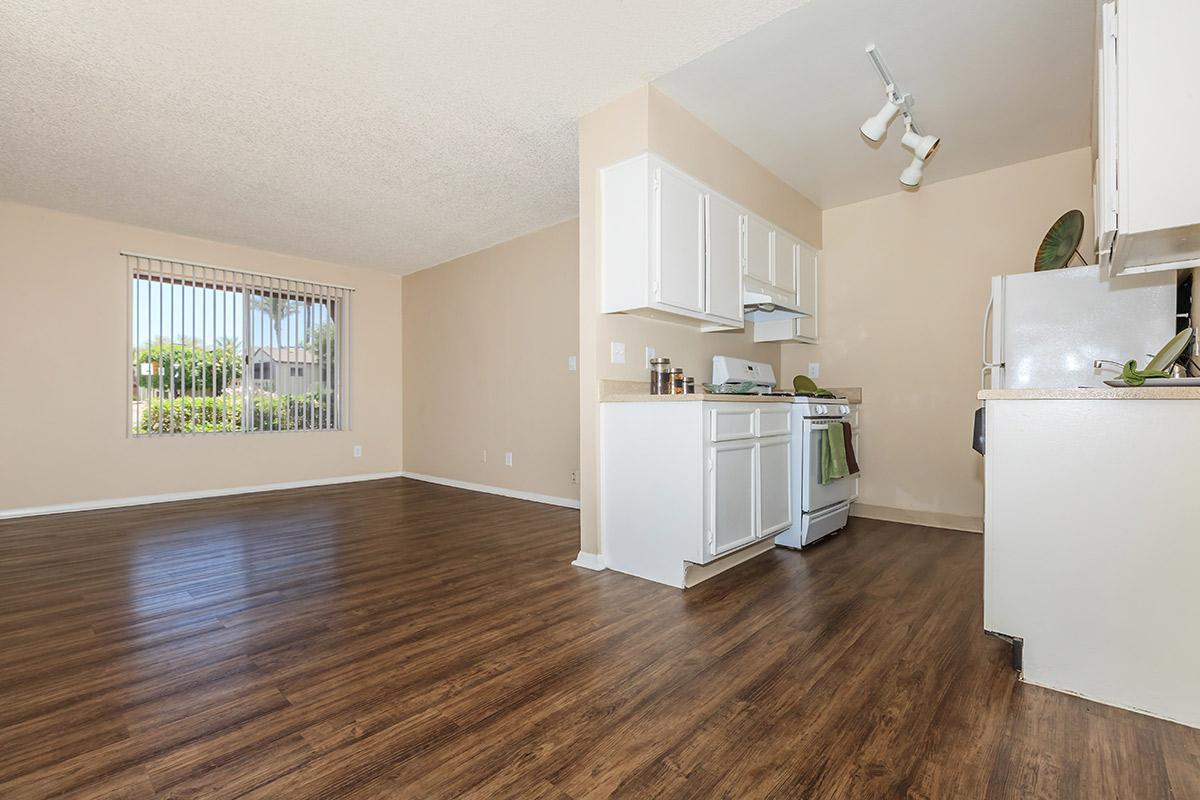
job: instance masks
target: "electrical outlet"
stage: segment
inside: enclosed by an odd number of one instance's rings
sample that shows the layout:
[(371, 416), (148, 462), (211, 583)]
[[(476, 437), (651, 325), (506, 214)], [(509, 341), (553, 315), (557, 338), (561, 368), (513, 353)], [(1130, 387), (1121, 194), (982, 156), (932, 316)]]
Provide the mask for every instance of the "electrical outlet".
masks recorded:
[(650, 360), (655, 357), (656, 353), (655, 347), (647, 346), (645, 348), (644, 368), (649, 369), (650, 367)]
[(577, 358), (574, 354), (568, 357), (567, 363), (569, 371), (573, 372), (577, 371)]
[(486, 464), (487, 460), (488, 453), (486, 449), (482, 449), (481, 462)]
[(578, 471), (573, 470), (569, 472), (569, 484), (574, 485), (578, 485)]
[(808, 377), (815, 380), (820, 377), (820, 366), (819, 362), (809, 362), (807, 366), (807, 373)]
[(513, 455), (511, 451), (505, 453), (505, 465), (509, 467), (513, 466)]
[(612, 364), (625, 364), (625, 344), (621, 342), (614, 342), (610, 342), (610, 360)]
[(355, 445), (353, 448), (353, 458), (361, 458), (363, 451), (362, 445)]

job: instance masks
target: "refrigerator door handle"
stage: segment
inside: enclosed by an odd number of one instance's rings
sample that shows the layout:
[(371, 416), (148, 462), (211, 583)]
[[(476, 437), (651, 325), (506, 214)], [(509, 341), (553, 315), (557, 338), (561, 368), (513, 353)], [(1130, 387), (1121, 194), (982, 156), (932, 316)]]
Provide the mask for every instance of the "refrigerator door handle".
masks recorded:
[(996, 369), (1005, 367), (1003, 362), (994, 362), (989, 359), (988, 346), (989, 334), (989, 322), (993, 316), (994, 294), (989, 299), (983, 316), (983, 320), (981, 341), (982, 361), (980, 373), (980, 389), (992, 388), (984, 384), (991, 383), (986, 377)]

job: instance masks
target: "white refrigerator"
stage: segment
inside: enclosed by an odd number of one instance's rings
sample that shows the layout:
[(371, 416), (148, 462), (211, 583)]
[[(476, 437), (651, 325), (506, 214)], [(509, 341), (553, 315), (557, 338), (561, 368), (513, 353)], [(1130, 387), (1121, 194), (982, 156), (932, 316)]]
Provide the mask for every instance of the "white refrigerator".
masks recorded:
[(1102, 386), (1104, 380), (1120, 376), (1120, 368), (1107, 364), (1097, 371), (1092, 364), (1099, 359), (1121, 363), (1135, 358), (1141, 366), (1175, 334), (1176, 296), (1176, 272), (1172, 270), (1102, 279), (1098, 265), (993, 277), (991, 298), (984, 316), (981, 388), (1064, 388)]

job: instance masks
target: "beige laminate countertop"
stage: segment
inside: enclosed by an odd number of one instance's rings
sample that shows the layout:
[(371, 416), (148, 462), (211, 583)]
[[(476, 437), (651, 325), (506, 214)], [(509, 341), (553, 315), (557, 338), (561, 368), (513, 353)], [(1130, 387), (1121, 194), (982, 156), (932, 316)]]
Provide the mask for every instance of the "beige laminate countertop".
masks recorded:
[(978, 393), (978, 399), (983, 400), (1150, 400), (1200, 400), (1200, 387), (1141, 387), (1066, 388), (1048, 389), (1009, 389), (983, 390)]
[[(650, 393), (648, 382), (630, 381), (602, 380), (600, 384), (600, 402), (743, 402), (763, 403), (778, 402), (790, 402), (791, 398), (779, 396), (724, 394), (714, 394), (705, 392), (702, 387), (697, 387), (697, 392), (693, 394), (673, 395), (654, 395)], [(835, 394), (846, 399), (849, 404), (861, 404), (861, 388), (829, 389)]]

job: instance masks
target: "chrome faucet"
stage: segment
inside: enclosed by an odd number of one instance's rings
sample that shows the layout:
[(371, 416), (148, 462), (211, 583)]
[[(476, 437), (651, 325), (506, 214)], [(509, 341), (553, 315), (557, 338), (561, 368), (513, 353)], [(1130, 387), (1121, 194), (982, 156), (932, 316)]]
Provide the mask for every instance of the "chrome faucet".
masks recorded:
[(1106, 364), (1112, 365), (1118, 369), (1123, 370), (1125, 364), (1105, 359), (1097, 359), (1093, 361), (1093, 368), (1099, 370)]

